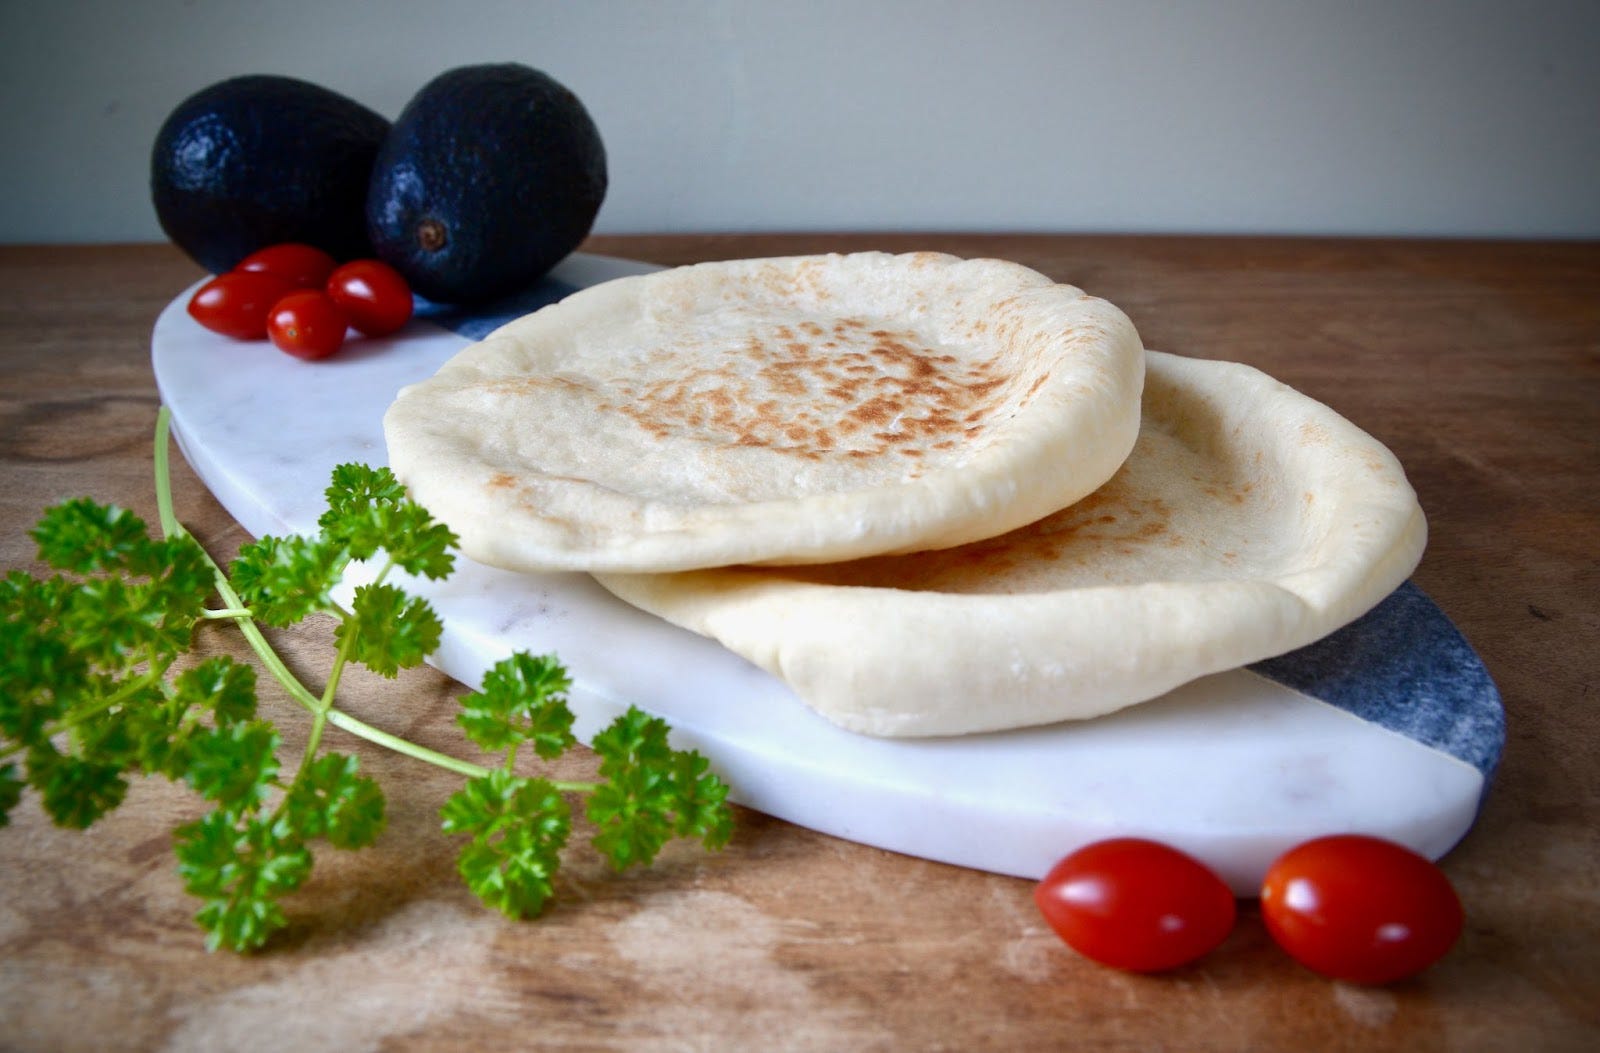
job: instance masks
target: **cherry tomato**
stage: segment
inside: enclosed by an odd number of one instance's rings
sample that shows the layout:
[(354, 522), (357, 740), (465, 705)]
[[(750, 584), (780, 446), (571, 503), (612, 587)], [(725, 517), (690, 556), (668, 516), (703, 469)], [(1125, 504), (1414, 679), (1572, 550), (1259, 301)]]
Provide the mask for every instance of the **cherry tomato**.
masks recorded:
[(1365, 835), (1339, 835), (1314, 839), (1285, 853), (1269, 867), (1261, 892), (1261, 914), (1270, 934), (1292, 956), (1311, 969), (1330, 977), (1366, 984), (1383, 984), (1416, 974), (1443, 956), (1456, 941), (1465, 920), (1459, 898), (1443, 872), (1427, 859), (1398, 844)]
[(245, 257), (234, 269), (238, 271), (270, 273), (285, 279), (298, 288), (322, 289), (337, 265), (336, 260), (326, 252), (313, 246), (297, 243), (284, 243), (263, 248)]
[(295, 289), (291, 284), (279, 276), (256, 272), (232, 272), (214, 278), (202, 285), (191, 298), (187, 306), (188, 313), (201, 325), (212, 331), (241, 340), (266, 338), (268, 314), (275, 303)]
[(326, 284), (328, 295), (346, 312), (354, 328), (368, 336), (377, 337), (389, 335), (401, 329), (412, 316), (413, 302), (411, 291), (405, 279), (393, 267), (374, 259), (364, 259), (346, 263), (333, 271)]
[(1085, 956), (1106, 965), (1135, 972), (1157, 972), (1181, 966), (1210, 952), (1226, 938), (1236, 919), (1236, 900), (1227, 885), (1210, 869), (1189, 855), (1157, 842), (1136, 838), (1118, 838), (1088, 845), (1061, 860), (1035, 888), (1035, 902), (1048, 923), (1066, 943)]
[(289, 293), (272, 308), (268, 322), (268, 334), (276, 346), (287, 353), (303, 359), (314, 360), (329, 357), (343, 344), (348, 326), (348, 318), (326, 293), (318, 290), (300, 290)]

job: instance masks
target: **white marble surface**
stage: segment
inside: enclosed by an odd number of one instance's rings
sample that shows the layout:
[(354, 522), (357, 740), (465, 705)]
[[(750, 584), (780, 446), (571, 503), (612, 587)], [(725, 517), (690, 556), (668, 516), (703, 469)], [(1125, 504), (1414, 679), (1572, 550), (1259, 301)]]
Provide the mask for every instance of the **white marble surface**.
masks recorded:
[[(583, 575), (518, 576), (460, 560), (456, 574), (444, 583), (409, 583), (436, 606), (447, 628), (433, 663), (456, 679), (475, 685), (486, 668), (515, 649), (557, 653), (575, 675), (572, 703), (585, 738), (632, 703), (668, 719), (678, 744), (705, 752), (741, 803), (809, 828), (898, 852), (1018, 876), (1037, 877), (1074, 847), (1104, 837), (1134, 833), (1186, 848), (1215, 867), (1238, 892), (1252, 894), (1271, 858), (1296, 842), (1322, 833), (1355, 830), (1391, 837), (1437, 859), (1471, 827), (1484, 779), (1475, 767), (1244, 670), (1204, 678), (1154, 702), (1090, 722), (967, 738), (906, 741), (874, 740), (841, 731), (812, 712), (779, 681), (712, 643), (616, 601)], [(330, 470), (340, 462), (386, 463), (380, 419), (398, 387), (429, 375), (467, 340), (420, 321), (392, 339), (354, 341), (329, 361), (305, 364), (263, 343), (239, 343), (207, 333), (186, 316), (186, 291), (159, 318), (153, 336), (153, 365), (182, 451), (211, 490), (252, 535), (313, 531)], [(633, 263), (578, 256), (559, 273), (576, 285), (650, 268)]]

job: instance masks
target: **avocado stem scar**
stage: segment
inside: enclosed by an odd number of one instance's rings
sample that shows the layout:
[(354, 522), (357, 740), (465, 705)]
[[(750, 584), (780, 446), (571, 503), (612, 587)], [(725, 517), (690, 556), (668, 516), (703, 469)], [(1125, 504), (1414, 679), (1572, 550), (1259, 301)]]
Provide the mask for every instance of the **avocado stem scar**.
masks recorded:
[(446, 228), (441, 222), (436, 219), (430, 217), (418, 223), (417, 232), (417, 239), (421, 248), (428, 252), (434, 252), (443, 248), (448, 240)]

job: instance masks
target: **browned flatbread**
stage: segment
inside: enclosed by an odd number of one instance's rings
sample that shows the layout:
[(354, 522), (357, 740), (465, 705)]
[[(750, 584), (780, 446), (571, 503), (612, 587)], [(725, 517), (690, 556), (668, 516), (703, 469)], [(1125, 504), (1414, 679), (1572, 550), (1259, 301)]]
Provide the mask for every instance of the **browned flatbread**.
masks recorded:
[(1198, 676), (1230, 669), (1308, 644), (1364, 613), (1403, 581), (1421, 557), (1426, 521), (1398, 462), (1382, 445), (1328, 408), (1248, 367), (1150, 353), (1139, 443), (1117, 475), (1085, 499), (1003, 536), (945, 550), (804, 567), (720, 569), (668, 575), (599, 574), (602, 586), (643, 609), (712, 638), (787, 681), (806, 702), (844, 727), (878, 736), (958, 734), (1090, 717), (1150, 699)]
[(384, 419), (391, 465), (413, 494), (459, 534), (466, 554), (481, 562), (521, 570), (659, 571), (743, 563), (804, 564), (956, 545), (1012, 529), (1084, 496), (1108, 479), (1133, 447), (1143, 375), (1143, 351), (1130, 321), (1112, 305), (1014, 264), (937, 255), (864, 254), (703, 264), (605, 283), (508, 325), (448, 362), (434, 378), (403, 390)]

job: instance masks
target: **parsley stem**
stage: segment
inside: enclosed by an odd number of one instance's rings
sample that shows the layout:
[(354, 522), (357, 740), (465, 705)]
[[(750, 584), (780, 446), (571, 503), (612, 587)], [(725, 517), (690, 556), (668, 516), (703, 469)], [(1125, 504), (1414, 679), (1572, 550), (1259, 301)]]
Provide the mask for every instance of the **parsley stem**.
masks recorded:
[(490, 770), (479, 765), (438, 752), (368, 724), (336, 708), (328, 710), (327, 721), (332, 725), (368, 741), (413, 758), (468, 777), (476, 778), (488, 775)]
[(235, 620), (252, 617), (252, 613), (248, 608), (238, 607), (237, 608), (205, 609), (199, 615), (202, 619), (213, 620)]
[(297, 782), (309, 770), (319, 748), (321, 739), (343, 672), (351, 657), (359, 631), (353, 624), (346, 622), (347, 632), (341, 641), (321, 697), (314, 711), (312, 724), (296, 778)]

